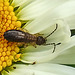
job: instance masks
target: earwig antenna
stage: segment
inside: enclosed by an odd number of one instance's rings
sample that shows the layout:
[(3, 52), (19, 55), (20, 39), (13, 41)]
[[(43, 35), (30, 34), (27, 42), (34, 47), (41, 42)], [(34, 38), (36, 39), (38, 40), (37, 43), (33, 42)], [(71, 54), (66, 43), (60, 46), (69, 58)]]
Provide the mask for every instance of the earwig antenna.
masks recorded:
[(54, 53), (56, 48), (56, 45), (60, 45), (62, 43), (56, 43), (58, 44), (53, 43), (49, 43), (44, 45), (54, 45), (54, 49), (53, 49), (52, 53)]
[(56, 44), (54, 43), (49, 43), (44, 45), (54, 45), (54, 48), (52, 52), (53, 54), (55, 52)]
[(49, 37), (51, 35), (57, 30), (58, 26), (58, 24), (56, 24), (56, 28), (47, 36), (46, 35), (45, 39)]

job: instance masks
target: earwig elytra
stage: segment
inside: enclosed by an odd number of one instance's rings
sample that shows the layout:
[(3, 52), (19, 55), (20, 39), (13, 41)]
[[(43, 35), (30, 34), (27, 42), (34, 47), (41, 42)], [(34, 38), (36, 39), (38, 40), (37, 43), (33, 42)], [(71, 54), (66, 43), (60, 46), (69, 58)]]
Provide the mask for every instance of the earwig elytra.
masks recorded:
[(58, 44), (52, 43), (46, 44), (47, 38), (51, 35), (57, 30), (58, 26), (58, 24), (56, 24), (56, 28), (47, 36), (45, 37), (37, 35), (39, 36), (36, 36), (36, 34), (30, 34), (30, 33), (19, 30), (14, 30), (16, 29), (6, 31), (4, 34), (4, 38), (9, 41), (12, 42), (18, 42), (31, 43), (35, 43), (37, 45), (54, 45), (54, 49), (52, 53), (54, 53), (56, 46), (57, 45), (62, 44), (60, 43), (56, 43)]

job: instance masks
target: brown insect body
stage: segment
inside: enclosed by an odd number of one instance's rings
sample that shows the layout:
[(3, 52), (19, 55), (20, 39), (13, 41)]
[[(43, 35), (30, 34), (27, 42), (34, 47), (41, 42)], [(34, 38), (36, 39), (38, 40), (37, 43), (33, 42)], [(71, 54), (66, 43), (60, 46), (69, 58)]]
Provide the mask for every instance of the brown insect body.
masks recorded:
[(4, 33), (4, 38), (9, 41), (12, 42), (20, 42), (31, 43), (29, 44), (34, 43), (37, 45), (46, 45), (44, 46), (49, 45), (54, 45), (54, 49), (52, 53), (55, 51), (56, 45), (60, 45), (62, 43), (56, 43), (58, 44), (52, 43), (50, 43), (46, 44), (46, 41), (48, 40), (45, 40), (57, 30), (58, 24), (56, 24), (56, 28), (48, 35), (45, 37), (34, 34), (30, 34), (30, 33), (19, 30), (9, 30)]
[(37, 45), (41, 45), (45, 43), (46, 42), (44, 38), (42, 36), (38, 36), (31, 34), (27, 32), (24, 32), (20, 30), (9, 30), (4, 33), (4, 38), (9, 41), (14, 42), (22, 42), (29, 43), (33, 43), (33, 42), (37, 44)]

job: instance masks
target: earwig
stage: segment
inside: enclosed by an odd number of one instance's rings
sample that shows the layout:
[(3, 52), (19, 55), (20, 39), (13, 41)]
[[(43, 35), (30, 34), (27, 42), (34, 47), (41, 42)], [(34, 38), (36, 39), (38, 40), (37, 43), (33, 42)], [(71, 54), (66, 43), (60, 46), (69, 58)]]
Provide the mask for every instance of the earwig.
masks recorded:
[(54, 53), (56, 46), (57, 45), (62, 44), (60, 43), (56, 43), (58, 44), (52, 43), (46, 44), (47, 38), (51, 35), (57, 30), (58, 26), (58, 24), (56, 24), (56, 28), (47, 36), (46, 37), (40, 36), (38, 34), (38, 36), (35, 34), (30, 34), (30, 33), (19, 30), (14, 30), (16, 29), (6, 31), (4, 34), (4, 38), (9, 41), (12, 42), (18, 42), (31, 43), (35, 43), (37, 45), (54, 45), (54, 49), (52, 53)]

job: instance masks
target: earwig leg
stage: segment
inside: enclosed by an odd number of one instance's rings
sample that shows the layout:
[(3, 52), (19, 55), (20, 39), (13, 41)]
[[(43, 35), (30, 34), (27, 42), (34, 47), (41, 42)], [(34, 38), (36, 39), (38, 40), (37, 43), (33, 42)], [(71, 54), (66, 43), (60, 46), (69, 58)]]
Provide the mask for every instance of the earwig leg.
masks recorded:
[(52, 43), (48, 43), (50, 44), (44, 44), (47, 45), (54, 45), (54, 48), (52, 52), (53, 54), (55, 51), (56, 45), (60, 45), (62, 43), (56, 43), (58, 44)]
[(54, 44), (54, 50), (51, 52), (54, 53), (55, 52), (56, 44), (54, 42), (53, 46)]
[(32, 45), (36, 48), (37, 48), (36, 44), (34, 42), (30, 44)]
[(25, 43), (24, 46), (24, 48), (28, 47), (29, 45)]
[(17, 28), (17, 30), (22, 30), (22, 28)]
[(17, 28), (17, 30), (22, 30), (20, 31), (28, 32), (28, 30), (27, 29)]
[(26, 29), (23, 29), (24, 32), (30, 32)]
[(32, 63), (32, 65), (36, 64), (36, 61)]
[(45, 35), (43, 34), (37, 33), (33, 35), (40, 36)]
[(21, 42), (17, 43), (17, 44), (20, 48), (21, 45), (22, 47), (24, 43), (19, 43)]
[(24, 46), (25, 49), (28, 45), (27, 43), (22, 42), (20, 43), (20, 42), (16, 44), (20, 47), (23, 46)]
[(54, 45), (54, 48), (52, 52), (53, 54), (55, 52), (56, 44), (54, 43), (50, 43), (45, 45)]
[(38, 48), (36, 47), (38, 46), (34, 45), (35, 48)]

